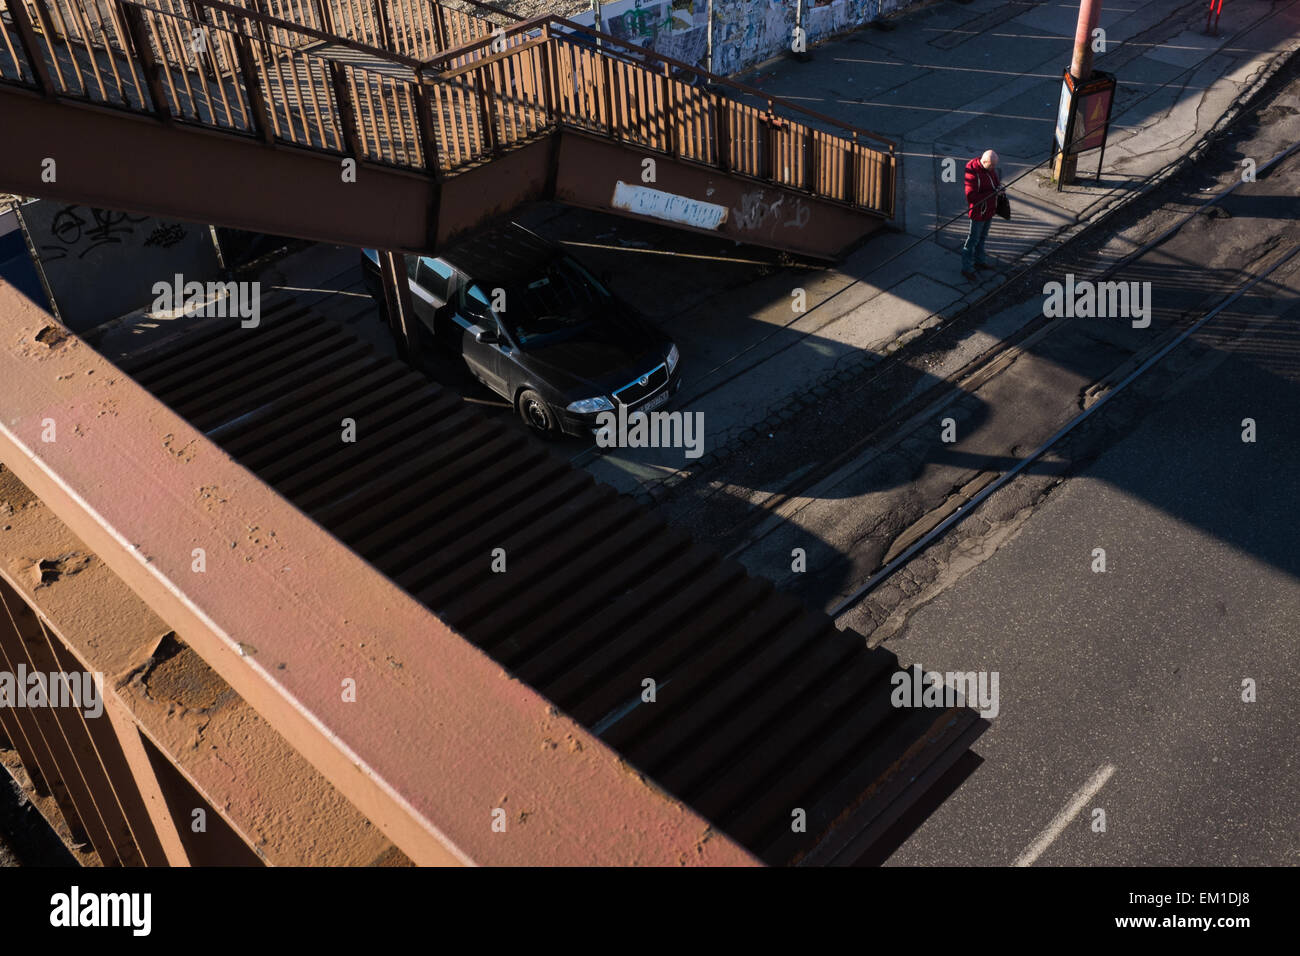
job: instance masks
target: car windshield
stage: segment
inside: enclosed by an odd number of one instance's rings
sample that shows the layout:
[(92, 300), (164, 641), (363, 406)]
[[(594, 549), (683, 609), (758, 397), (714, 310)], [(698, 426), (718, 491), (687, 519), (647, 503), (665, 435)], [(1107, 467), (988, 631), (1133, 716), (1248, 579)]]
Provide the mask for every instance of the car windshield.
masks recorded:
[(498, 313), (521, 349), (551, 344), (585, 330), (598, 320), (601, 312), (609, 303), (610, 295), (590, 274), (573, 260), (559, 257), (547, 264), (541, 272), (533, 275), (528, 281), (513, 283), (505, 287), (505, 308)]

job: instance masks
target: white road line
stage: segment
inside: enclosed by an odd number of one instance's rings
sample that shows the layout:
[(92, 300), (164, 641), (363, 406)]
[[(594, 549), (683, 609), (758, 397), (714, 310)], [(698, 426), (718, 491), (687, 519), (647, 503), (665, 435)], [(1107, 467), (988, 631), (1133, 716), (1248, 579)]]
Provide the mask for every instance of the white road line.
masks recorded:
[(1020, 867), (1031, 866), (1079, 813), (1090, 799), (1100, 790), (1115, 772), (1115, 766), (1108, 764), (1098, 769), (1086, 784), (1076, 792), (1071, 800), (1039, 835), (1030, 846), (1017, 857), (1011, 866)]

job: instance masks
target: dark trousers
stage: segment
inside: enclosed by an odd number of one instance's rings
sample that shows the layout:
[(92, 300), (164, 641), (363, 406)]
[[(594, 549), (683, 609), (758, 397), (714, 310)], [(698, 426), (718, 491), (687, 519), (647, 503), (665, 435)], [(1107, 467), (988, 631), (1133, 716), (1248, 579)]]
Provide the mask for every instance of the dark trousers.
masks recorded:
[(971, 219), (967, 238), (962, 248), (962, 272), (972, 272), (975, 263), (986, 264), (985, 245), (992, 219), (980, 221)]

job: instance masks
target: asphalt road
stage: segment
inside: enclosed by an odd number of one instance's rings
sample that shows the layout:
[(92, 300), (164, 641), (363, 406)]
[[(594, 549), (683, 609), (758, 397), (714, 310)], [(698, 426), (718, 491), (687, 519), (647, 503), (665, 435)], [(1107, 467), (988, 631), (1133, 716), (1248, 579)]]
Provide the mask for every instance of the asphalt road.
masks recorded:
[[(1210, 347), (1195, 365), (1156, 376), (1137, 395), (1118, 394), (1099, 416), (1145, 415), (1138, 428), (1053, 492), (1008, 542), (938, 597), (916, 611), (887, 647), (930, 670), (999, 671), (1000, 713), (974, 750), (984, 761), (887, 861), (892, 865), (1007, 865), (1036, 848), (1038, 865), (1294, 865), (1300, 862), (1300, 836), (1295, 799), (1300, 790), (1300, 639), (1300, 526), (1296, 498), (1300, 449), (1300, 309), (1293, 308), (1227, 347)], [(1257, 441), (1242, 442), (1242, 419), (1256, 419)], [(1094, 548), (1106, 549), (1106, 572), (1092, 571)], [(1257, 700), (1243, 702), (1243, 680), (1255, 681)], [(1073, 802), (1080, 812), (1066, 821), (1058, 818)], [(1105, 832), (1096, 830), (1097, 809), (1105, 812)], [(1287, 284), (1300, 295), (1296, 269)]]

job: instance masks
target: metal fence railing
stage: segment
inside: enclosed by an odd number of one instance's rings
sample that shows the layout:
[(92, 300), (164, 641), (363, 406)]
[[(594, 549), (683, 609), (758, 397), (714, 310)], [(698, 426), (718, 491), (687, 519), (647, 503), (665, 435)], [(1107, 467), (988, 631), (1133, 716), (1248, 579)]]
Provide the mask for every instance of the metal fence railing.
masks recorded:
[(505, 28), (425, 62), (420, 69), (434, 107), (432, 121), (449, 168), (485, 159), (551, 125), (567, 126), (677, 158), (892, 216), (896, 166), (895, 143), (680, 62), (593, 32), (560, 18), (541, 18)]
[(353, 63), (309, 50), (310, 43), (331, 43), (330, 35), (244, 10), (236, 5), (205, 0), (0, 0), (0, 80), (22, 83), (52, 95), (152, 113), (166, 119), (254, 135), (269, 141), (344, 153), (387, 164), (424, 168), (427, 156), (420, 126), (420, 92), (413, 70), (419, 61), (355, 44), (345, 48), (355, 54)]
[(505, 25), (426, 0), (0, 0), (0, 81), (23, 83), (53, 95), (153, 113), (166, 120), (197, 124), (444, 175), (487, 160), (546, 131), (564, 127), (890, 217), (894, 206), (896, 163), (894, 143), (847, 124), (559, 18), (547, 17)]

